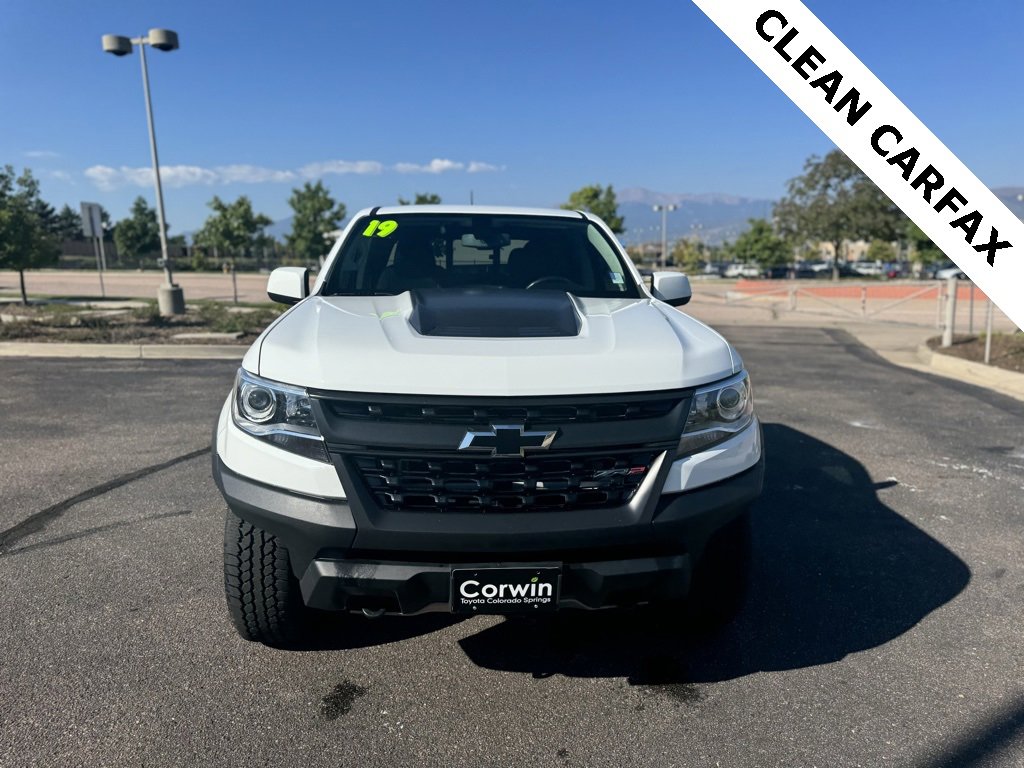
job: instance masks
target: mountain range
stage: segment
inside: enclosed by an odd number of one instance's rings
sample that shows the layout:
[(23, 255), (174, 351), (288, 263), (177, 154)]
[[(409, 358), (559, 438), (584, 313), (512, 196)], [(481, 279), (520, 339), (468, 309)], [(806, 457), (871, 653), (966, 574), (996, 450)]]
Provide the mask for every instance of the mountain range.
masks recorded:
[(653, 210), (654, 205), (673, 205), (677, 208), (666, 213), (666, 229), (669, 240), (692, 236), (710, 244), (717, 244), (733, 239), (746, 229), (750, 218), (770, 218), (773, 200), (762, 198), (752, 198), (720, 193), (693, 194), (685, 193), (664, 193), (637, 187), (630, 187), (617, 192), (619, 214), (623, 216), (626, 232), (620, 237), (626, 243), (660, 241), (662, 213)]

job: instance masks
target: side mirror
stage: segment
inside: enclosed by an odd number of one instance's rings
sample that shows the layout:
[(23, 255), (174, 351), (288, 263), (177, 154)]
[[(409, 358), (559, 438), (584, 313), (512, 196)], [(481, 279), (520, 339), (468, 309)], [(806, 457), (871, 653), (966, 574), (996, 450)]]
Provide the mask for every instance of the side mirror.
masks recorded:
[(687, 304), (692, 296), (692, 290), (687, 276), (683, 274), (674, 272), (654, 272), (652, 282), (652, 293), (654, 297), (672, 306), (678, 307)]
[(273, 270), (268, 278), (267, 292), (271, 300), (288, 305), (294, 305), (309, 295), (309, 269), (304, 267), (280, 267)]

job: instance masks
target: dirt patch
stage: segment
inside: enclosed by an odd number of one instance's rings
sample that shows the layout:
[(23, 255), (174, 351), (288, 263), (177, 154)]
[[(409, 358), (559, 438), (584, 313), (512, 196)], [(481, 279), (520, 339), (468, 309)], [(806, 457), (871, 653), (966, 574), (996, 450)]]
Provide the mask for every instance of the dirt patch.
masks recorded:
[[(1018, 332), (1012, 334), (994, 333), (992, 337), (990, 363), (997, 367), (1016, 372), (1024, 373), (1024, 333)], [(927, 340), (928, 347), (937, 352), (975, 362), (984, 363), (985, 337), (972, 335), (956, 335), (950, 348), (941, 348), (941, 336)]]
[[(210, 343), (248, 345), (283, 310), (266, 306), (249, 306), (245, 312), (234, 311), (233, 306), (214, 302), (191, 302), (184, 316), (161, 317), (154, 302), (127, 309), (107, 309), (99, 302), (88, 305), (47, 302), (27, 305), (4, 304), (0, 309), (0, 341), (120, 343), (157, 344), (161, 343), (188, 344)], [(242, 334), (235, 339), (219, 338), (213, 341), (196, 338), (184, 340), (172, 338), (181, 333), (203, 333)]]

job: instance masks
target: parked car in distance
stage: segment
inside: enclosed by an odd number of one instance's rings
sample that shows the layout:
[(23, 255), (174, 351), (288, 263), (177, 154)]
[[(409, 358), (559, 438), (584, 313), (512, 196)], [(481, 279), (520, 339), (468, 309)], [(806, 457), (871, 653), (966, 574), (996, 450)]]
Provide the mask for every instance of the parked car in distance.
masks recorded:
[[(833, 274), (833, 267), (832, 263), (818, 262), (809, 263), (805, 262), (797, 265), (793, 276), (798, 279), (831, 279)], [(864, 276), (855, 270), (854, 266), (844, 262), (839, 264), (838, 273), (840, 277), (864, 278)]]
[(966, 276), (959, 267), (950, 260), (928, 265), (921, 270), (921, 279), (945, 279), (951, 276), (955, 276), (961, 279), (966, 279)]
[(953, 266), (937, 270), (934, 275), (934, 279), (944, 280), (953, 277), (960, 279), (970, 279), (959, 267)]
[(787, 265), (778, 265), (765, 268), (763, 272), (763, 276), (768, 279), (787, 279), (790, 275), (792, 271), (791, 267)]
[(741, 278), (748, 279), (759, 278), (762, 274), (760, 268), (752, 264), (745, 264), (735, 263), (728, 266), (725, 271), (723, 276), (727, 278)]
[(885, 272), (885, 266), (880, 262), (857, 261), (851, 265), (853, 271), (861, 276), (874, 277), (882, 276)]
[(906, 262), (893, 262), (885, 265), (885, 276), (889, 279), (896, 279), (908, 276), (911, 270), (911, 265)]

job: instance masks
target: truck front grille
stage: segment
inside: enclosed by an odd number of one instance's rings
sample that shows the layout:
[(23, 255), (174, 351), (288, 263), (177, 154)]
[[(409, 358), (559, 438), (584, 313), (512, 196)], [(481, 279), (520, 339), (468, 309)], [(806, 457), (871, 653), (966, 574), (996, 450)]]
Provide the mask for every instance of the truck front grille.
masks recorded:
[(681, 397), (676, 395), (662, 398), (600, 401), (585, 404), (575, 403), (498, 404), (485, 402), (437, 403), (429, 404), (333, 399), (325, 400), (325, 407), (337, 418), (389, 422), (436, 424), (512, 423), (523, 422), (547, 424), (609, 422), (621, 422), (665, 417), (679, 404)]
[(644, 480), (657, 453), (645, 452), (589, 455), (530, 457), (522, 459), (468, 459), (460, 457), (405, 457), (398, 455), (352, 455), (351, 459), (379, 507), (385, 510), (493, 513), (608, 508), (627, 504)]

